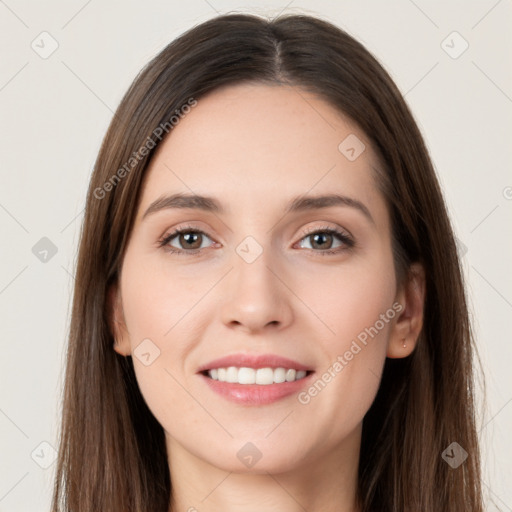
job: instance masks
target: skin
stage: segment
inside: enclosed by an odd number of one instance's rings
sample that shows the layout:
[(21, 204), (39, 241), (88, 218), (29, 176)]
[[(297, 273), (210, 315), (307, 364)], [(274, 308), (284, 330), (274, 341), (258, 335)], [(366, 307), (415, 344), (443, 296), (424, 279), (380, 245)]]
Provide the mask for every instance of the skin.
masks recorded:
[[(264, 511), (355, 511), (358, 461), (363, 418), (375, 398), (386, 357), (406, 357), (413, 351), (422, 326), (425, 285), (424, 270), (416, 263), (407, 282), (397, 289), (392, 255), (390, 219), (385, 200), (376, 187), (373, 168), (380, 165), (365, 134), (324, 100), (306, 91), (286, 86), (241, 84), (219, 89), (200, 99), (157, 149), (148, 169), (135, 222), (123, 261), (119, 286), (110, 291), (117, 353), (131, 356), (142, 340), (149, 338), (161, 353), (148, 367), (133, 357), (137, 381), (148, 406), (165, 430), (173, 491), (170, 511)], [(367, 327), (372, 326), (395, 302), (402, 308), (318, 394), (302, 405), (295, 394), (265, 406), (237, 405), (212, 392), (197, 374), (198, 366), (231, 353), (274, 353), (313, 366), (319, 378)], [(293, 196), (336, 192), (356, 199), (368, 207), (374, 224), (355, 208), (338, 206), (283, 215), (284, 207)], [(188, 209), (164, 209), (141, 218), (151, 203), (161, 196), (178, 192), (215, 196), (227, 209), (224, 214)], [(207, 233), (195, 245), (202, 248), (200, 255), (175, 255), (158, 246), (158, 241), (178, 227), (189, 226)], [(357, 246), (349, 250), (336, 236), (319, 246), (305, 228), (338, 228), (355, 238)], [(337, 146), (350, 134), (355, 134), (367, 147), (356, 160), (350, 162)], [(249, 264), (235, 250), (248, 235), (254, 238), (264, 252)], [(249, 441), (263, 454), (251, 469), (240, 462), (236, 453)], [(175, 249), (191, 250), (179, 235), (170, 242)], [(322, 249), (345, 249), (336, 254), (321, 256)]]

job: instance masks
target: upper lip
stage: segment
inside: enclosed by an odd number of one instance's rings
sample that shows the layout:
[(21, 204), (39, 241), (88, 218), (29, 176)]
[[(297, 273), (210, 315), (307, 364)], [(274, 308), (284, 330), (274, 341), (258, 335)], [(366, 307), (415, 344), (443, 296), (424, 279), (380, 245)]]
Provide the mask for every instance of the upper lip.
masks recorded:
[(213, 360), (199, 367), (198, 373), (212, 369), (234, 367), (246, 367), (256, 369), (269, 367), (274, 369), (281, 367), (287, 369), (292, 369), (308, 371), (313, 371), (310, 367), (291, 359), (272, 354), (234, 354)]

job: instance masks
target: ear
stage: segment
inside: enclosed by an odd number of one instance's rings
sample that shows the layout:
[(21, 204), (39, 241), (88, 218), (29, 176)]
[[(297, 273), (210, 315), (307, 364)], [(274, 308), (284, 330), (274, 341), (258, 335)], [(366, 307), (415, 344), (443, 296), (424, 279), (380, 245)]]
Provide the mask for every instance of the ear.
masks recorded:
[(131, 355), (131, 347), (123, 311), (120, 291), (117, 282), (108, 289), (107, 296), (108, 318), (110, 330), (114, 339), (113, 349), (119, 354), (125, 356)]
[(398, 318), (392, 328), (388, 344), (387, 357), (392, 358), (400, 358), (409, 356), (415, 348), (423, 325), (424, 302), (426, 290), (425, 275), (424, 267), (419, 263), (414, 263), (409, 269), (408, 274), (395, 299), (403, 308)]

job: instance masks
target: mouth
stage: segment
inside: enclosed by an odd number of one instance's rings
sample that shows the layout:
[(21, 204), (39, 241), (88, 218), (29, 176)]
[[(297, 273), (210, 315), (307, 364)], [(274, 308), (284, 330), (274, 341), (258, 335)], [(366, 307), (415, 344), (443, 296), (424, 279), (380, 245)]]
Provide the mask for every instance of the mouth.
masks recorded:
[(199, 372), (206, 377), (219, 382), (244, 385), (251, 385), (253, 384), (265, 386), (275, 384), (281, 384), (287, 382), (293, 382), (301, 380), (307, 377), (313, 372), (309, 370), (298, 370), (294, 368), (276, 367), (278, 368), (268, 367), (259, 368), (230, 366), (226, 367), (213, 368)]
[(259, 355), (244, 353), (246, 354), (235, 354), (211, 361), (198, 369), (197, 373), (211, 391), (229, 401), (243, 406), (256, 406), (267, 405), (298, 393), (305, 387), (311, 383), (315, 370), (297, 361), (272, 354), (265, 354)]

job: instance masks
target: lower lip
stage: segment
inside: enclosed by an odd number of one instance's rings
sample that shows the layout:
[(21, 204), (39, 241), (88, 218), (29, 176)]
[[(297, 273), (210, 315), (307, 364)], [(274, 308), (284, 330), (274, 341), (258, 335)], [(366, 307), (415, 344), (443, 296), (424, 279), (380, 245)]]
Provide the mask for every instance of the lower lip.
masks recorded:
[(270, 404), (294, 394), (298, 393), (302, 388), (309, 384), (314, 372), (312, 372), (305, 377), (292, 382), (276, 383), (267, 385), (249, 384), (244, 384), (221, 382), (201, 374), (200, 375), (206, 382), (210, 389), (232, 402), (245, 405), (261, 405)]

